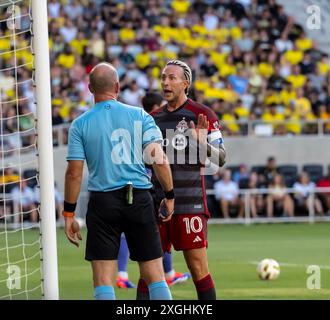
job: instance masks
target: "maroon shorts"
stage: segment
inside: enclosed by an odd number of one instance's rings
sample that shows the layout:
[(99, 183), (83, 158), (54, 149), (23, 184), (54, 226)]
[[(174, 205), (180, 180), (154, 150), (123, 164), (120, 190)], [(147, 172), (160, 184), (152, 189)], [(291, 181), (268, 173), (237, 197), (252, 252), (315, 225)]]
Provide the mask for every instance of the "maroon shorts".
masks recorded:
[(171, 245), (173, 245), (174, 249), (178, 251), (201, 248), (207, 247), (207, 223), (208, 217), (204, 215), (186, 214), (174, 214), (169, 222), (161, 223), (159, 225), (160, 234), (162, 243), (162, 247), (164, 252), (171, 252)]

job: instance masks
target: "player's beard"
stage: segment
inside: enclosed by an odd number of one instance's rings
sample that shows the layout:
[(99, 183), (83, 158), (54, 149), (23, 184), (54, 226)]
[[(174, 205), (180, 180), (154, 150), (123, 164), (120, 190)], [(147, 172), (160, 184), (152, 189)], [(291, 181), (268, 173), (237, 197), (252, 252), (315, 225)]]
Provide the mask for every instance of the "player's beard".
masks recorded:
[(177, 102), (179, 98), (179, 95), (173, 91), (172, 92), (172, 89), (170, 93), (166, 93), (164, 92), (163, 96), (166, 101), (171, 105), (176, 105)]

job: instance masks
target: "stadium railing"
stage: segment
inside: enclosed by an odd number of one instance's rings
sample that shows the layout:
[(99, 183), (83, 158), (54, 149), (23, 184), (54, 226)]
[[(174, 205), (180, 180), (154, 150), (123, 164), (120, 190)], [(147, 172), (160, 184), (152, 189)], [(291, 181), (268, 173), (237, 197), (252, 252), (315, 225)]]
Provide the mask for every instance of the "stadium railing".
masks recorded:
[[(247, 225), (257, 223), (274, 223), (293, 222), (291, 223), (303, 222), (312, 223), (325, 221), (330, 222), (330, 216), (323, 215), (318, 217), (315, 213), (315, 209), (313, 204), (317, 194), (323, 194), (330, 193), (330, 188), (321, 188), (315, 187), (310, 193), (307, 199), (308, 207), (308, 216), (278, 217), (251, 217), (250, 212), (250, 197), (253, 195), (265, 195), (272, 194), (272, 192), (277, 191), (269, 188), (251, 189), (240, 189), (239, 194), (244, 202), (244, 218), (211, 218), (208, 223), (215, 224), (245, 224)], [(294, 194), (296, 190), (292, 188), (286, 188), (286, 193), (290, 194)], [(215, 193), (213, 189), (209, 189), (205, 191), (207, 195), (214, 195)]]

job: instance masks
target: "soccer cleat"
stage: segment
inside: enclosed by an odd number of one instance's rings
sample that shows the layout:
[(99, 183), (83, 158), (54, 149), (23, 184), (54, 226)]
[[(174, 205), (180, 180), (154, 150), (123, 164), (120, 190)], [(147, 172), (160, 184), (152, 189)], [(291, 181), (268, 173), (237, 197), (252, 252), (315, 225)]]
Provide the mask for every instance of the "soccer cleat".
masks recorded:
[(125, 278), (118, 277), (116, 283), (117, 288), (127, 289), (136, 288), (136, 285), (132, 283), (129, 279), (125, 279)]
[(185, 273), (175, 272), (175, 275), (172, 277), (168, 279), (166, 279), (166, 281), (169, 286), (173, 286), (173, 285), (187, 281), (192, 276), (188, 273)]

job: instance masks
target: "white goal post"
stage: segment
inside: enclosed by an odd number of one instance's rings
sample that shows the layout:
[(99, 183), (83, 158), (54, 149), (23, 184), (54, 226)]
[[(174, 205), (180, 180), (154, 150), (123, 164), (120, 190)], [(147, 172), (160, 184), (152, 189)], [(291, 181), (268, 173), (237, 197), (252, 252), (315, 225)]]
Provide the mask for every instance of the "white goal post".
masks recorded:
[(0, 0), (0, 300), (33, 299), (58, 300), (59, 296), (55, 200), (54, 181), (53, 144), (50, 65), (48, 41), (48, 0)]
[(59, 300), (57, 257), (56, 232), (55, 204), (54, 195), (54, 184), (52, 130), (51, 105), (50, 71), (49, 58), (48, 35), (48, 23), (47, 0), (32, 0), (33, 36), (33, 45), (35, 72), (37, 115), (38, 148), (39, 156), (39, 172), (40, 194), (40, 215), (41, 219), (43, 270), (44, 299), (48, 300)]

